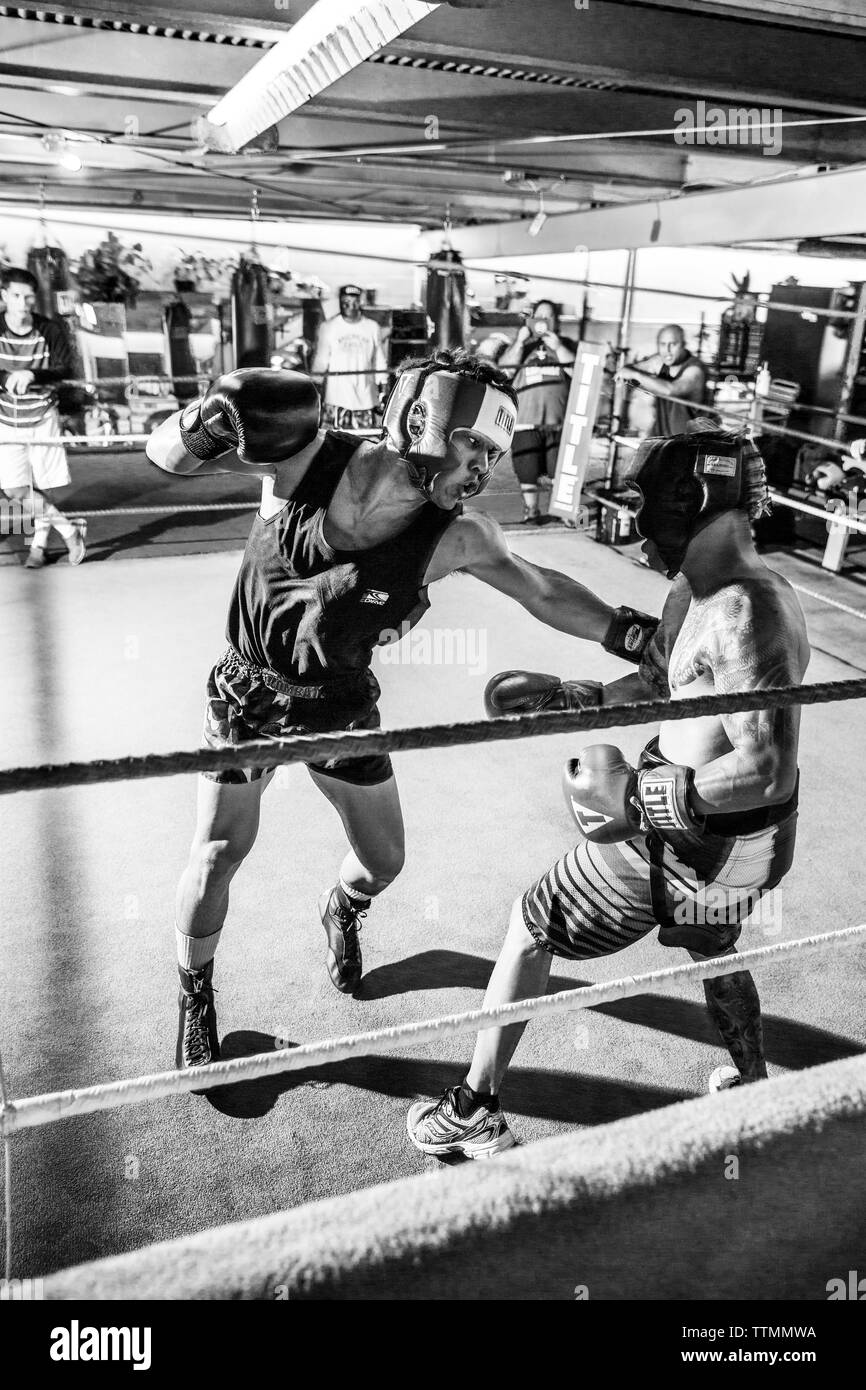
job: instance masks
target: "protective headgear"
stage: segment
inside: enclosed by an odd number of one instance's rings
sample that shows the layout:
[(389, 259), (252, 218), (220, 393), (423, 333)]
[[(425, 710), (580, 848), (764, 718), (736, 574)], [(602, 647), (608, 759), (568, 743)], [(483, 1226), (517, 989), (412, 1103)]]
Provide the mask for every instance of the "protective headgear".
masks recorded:
[(760, 459), (758, 453), (746, 438), (707, 431), (668, 438), (647, 438), (639, 447), (623, 481), (626, 486), (638, 490), (642, 497), (636, 515), (636, 528), (641, 536), (654, 542), (671, 579), (679, 572), (689, 541), (722, 512), (734, 509), (748, 510), (749, 504), (746, 463), (748, 458)]
[(339, 287), (338, 296), (342, 298), (344, 296), (356, 296), (361, 299), (363, 292), (361, 287), (352, 283)]
[[(510, 448), (516, 424), (516, 407), (510, 397), (500, 388), (439, 364), (409, 369), (401, 373), (385, 406), (384, 429), (407, 466), (410, 479), (435, 505), (443, 506), (437, 482), (443, 481), (456, 465), (445, 462), (453, 432), (464, 429), (478, 434), (491, 443), (498, 452), (493, 464)], [(486, 487), (490, 477), (489, 471), (467, 495), (477, 495)]]

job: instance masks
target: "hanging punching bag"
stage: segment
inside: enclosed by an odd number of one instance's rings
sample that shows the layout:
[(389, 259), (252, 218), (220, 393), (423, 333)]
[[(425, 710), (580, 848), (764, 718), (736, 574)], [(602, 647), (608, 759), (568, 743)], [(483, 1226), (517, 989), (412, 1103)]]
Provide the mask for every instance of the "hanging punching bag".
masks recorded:
[(436, 348), (453, 350), (464, 346), (466, 330), (466, 275), (459, 252), (449, 247), (444, 247), (431, 257), (427, 268), (426, 311), (433, 324), (432, 345)]
[[(31, 247), (27, 257), (27, 268), (36, 278), (38, 282), (36, 312), (49, 319), (71, 311), (67, 304), (70, 287), (70, 275), (67, 257), (62, 248), (49, 246)], [(67, 292), (64, 301), (63, 292)]]
[(268, 273), (261, 263), (241, 257), (238, 267), (233, 276), (231, 297), (235, 366), (239, 368), (269, 366), (272, 349), (272, 310), (267, 293)]
[[(31, 247), (27, 256), (27, 268), (38, 280), (36, 312), (50, 319), (55, 319), (67, 336), (73, 361), (72, 378), (82, 383), (84, 369), (75, 329), (75, 306), (77, 294), (72, 287), (68, 259), (64, 250), (55, 246)], [(83, 385), (61, 384), (58, 388), (58, 405), (61, 415), (66, 418), (77, 432), (84, 433), (84, 409), (91, 401), (92, 393)]]
[(164, 329), (167, 336), (173, 392), (178, 402), (183, 403), (196, 398), (199, 393), (195, 378), (196, 366), (190, 343), (190, 333), (191, 315), (188, 307), (180, 298), (167, 304), (164, 310)]

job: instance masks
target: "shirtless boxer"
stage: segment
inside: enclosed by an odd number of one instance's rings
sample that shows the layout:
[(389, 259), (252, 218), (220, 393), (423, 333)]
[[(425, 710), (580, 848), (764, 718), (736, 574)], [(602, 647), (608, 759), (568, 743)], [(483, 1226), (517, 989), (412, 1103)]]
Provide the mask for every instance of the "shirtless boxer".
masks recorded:
[[(470, 573), (516, 600), (540, 621), (637, 662), (658, 621), (626, 608), (614, 610), (570, 578), (512, 556), (499, 525), (480, 512), (463, 514), (462, 501), (481, 492), (514, 434), (515, 396), (498, 370), (465, 354), (439, 356), (404, 367), (387, 405), (381, 442), (362, 441), (340, 431), (317, 431), (320, 400), (307, 377), (266, 369), (231, 372), (150, 436), (148, 457), (174, 473), (242, 471), (263, 477), (262, 496), (231, 601), (227, 629), (229, 647), (209, 677), (204, 743), (216, 749), (258, 739), (329, 730), (377, 728), (379, 688), (370, 668), (373, 650), (387, 632), (406, 632), (428, 609), (427, 585), (456, 571)], [(204, 774), (199, 781), (198, 820), (189, 861), (178, 890), (176, 924), (181, 985), (177, 1065), (204, 1065), (220, 1056), (212, 989), (213, 958), (225, 918), (231, 880), (256, 839), (261, 795), (276, 769), (255, 767)], [(403, 867), (403, 821), (390, 758), (374, 754), (310, 763), (310, 775), (341, 818), (350, 845), (335, 886), (320, 897), (319, 910), (328, 940), (328, 970), (335, 988), (351, 993), (361, 978), (358, 920)]]
[[(734, 953), (742, 922), (763, 894), (778, 884), (792, 863), (797, 812), (799, 710), (791, 707), (663, 722), (633, 770), (616, 747), (595, 744), (566, 765), (563, 786), (582, 841), (514, 903), (508, 933), (484, 1000), (485, 1009), (544, 994), (554, 955), (577, 960), (615, 953), (658, 927), (662, 945), (685, 948), (695, 960)], [(643, 442), (628, 477), (641, 499), (637, 522), (651, 566), (674, 580), (657, 633), (647, 646), (637, 672), (606, 686), (522, 672), (507, 672), (491, 680), (485, 696), (490, 714), (526, 712), (554, 698), (576, 707), (668, 696), (674, 699), (800, 684), (810, 657), (803, 616), (791, 585), (763, 564), (751, 543), (750, 522), (767, 508), (763, 461), (745, 438), (707, 432)], [(497, 1096), (525, 1023), (481, 1031), (468, 1075), (437, 1102), (417, 1102), (406, 1122), (411, 1141), (426, 1154), (489, 1157), (515, 1143)], [(713, 1072), (712, 1091), (766, 1077), (759, 1000), (751, 975), (744, 971), (704, 982), (708, 1009), (735, 1064)]]

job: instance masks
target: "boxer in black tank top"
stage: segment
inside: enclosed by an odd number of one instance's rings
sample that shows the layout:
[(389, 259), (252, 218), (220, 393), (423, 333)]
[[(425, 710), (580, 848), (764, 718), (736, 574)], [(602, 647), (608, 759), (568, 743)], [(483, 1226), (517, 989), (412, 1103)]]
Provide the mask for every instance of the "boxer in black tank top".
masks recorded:
[[(290, 374), (235, 372), (214, 385), (186, 420), (175, 416), (152, 435), (147, 455), (167, 472), (252, 471), (263, 478), (262, 505), (252, 527), (230, 605), (226, 650), (209, 677), (204, 739), (211, 748), (302, 732), (378, 727), (378, 685), (370, 667), (373, 651), (385, 634), (404, 633), (426, 612), (428, 585), (457, 571), (469, 573), (515, 599), (540, 621), (637, 662), (657, 620), (608, 605), (567, 576), (535, 566), (511, 554), (499, 525), (482, 512), (463, 512), (463, 501), (481, 491), (512, 439), (516, 413), (514, 393), (497, 369), (466, 354), (441, 354), (403, 369), (386, 408), (383, 437), (378, 443), (298, 424), (298, 410), (309, 410), (309, 383)], [(275, 769), (233, 769), (201, 776), (196, 834), (178, 893), (176, 922), (181, 985), (177, 1064), (186, 1067), (204, 1064), (219, 1057), (212, 984), (213, 959), (227, 910), (230, 881), (256, 840), (261, 796)], [(336, 884), (318, 900), (328, 942), (327, 966), (335, 988), (352, 993), (362, 977), (358, 927), (372, 899), (392, 882), (403, 865), (403, 814), (389, 757), (375, 755), (308, 764), (310, 776), (341, 816), (349, 844)], [(279, 455), (281, 436), (294, 443)]]

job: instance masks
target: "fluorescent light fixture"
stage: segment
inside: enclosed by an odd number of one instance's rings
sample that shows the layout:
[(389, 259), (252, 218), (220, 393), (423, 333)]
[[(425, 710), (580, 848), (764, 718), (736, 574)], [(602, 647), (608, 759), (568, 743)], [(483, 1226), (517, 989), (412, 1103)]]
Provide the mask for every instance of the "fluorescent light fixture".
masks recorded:
[(56, 164), (72, 172), (79, 172), (83, 166), (82, 159), (70, 149), (65, 134), (61, 131), (46, 131), (42, 136), (41, 141), (43, 148), (50, 159)]
[(237, 151), (258, 133), (289, 115), (438, 8), (438, 4), (407, 0), (319, 0), (291, 29), (208, 113), (208, 121), (218, 128), (229, 149)]

